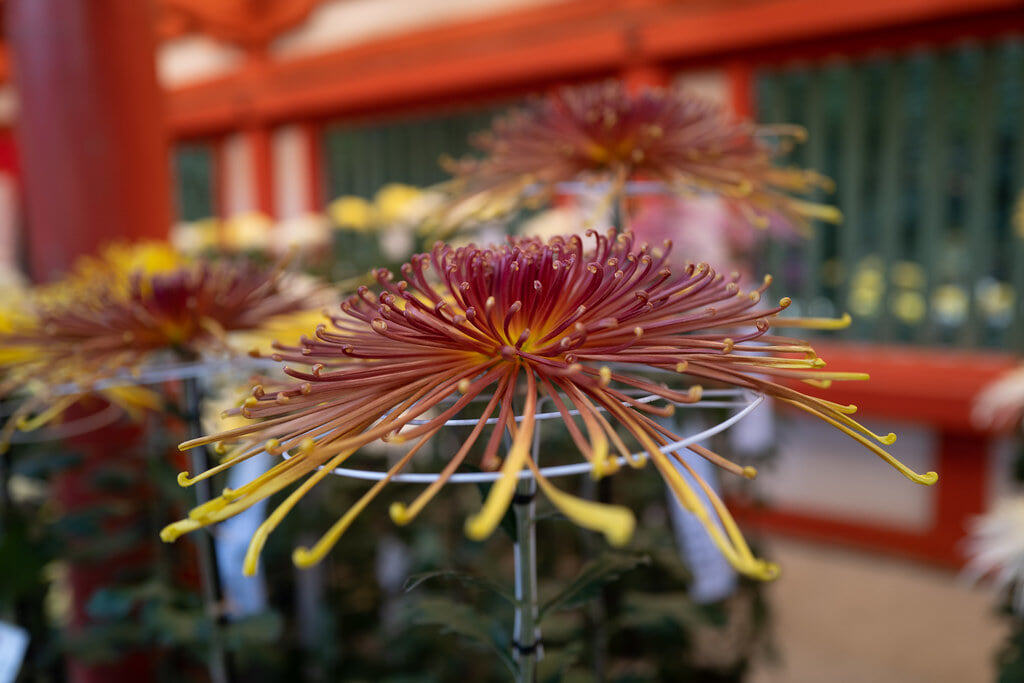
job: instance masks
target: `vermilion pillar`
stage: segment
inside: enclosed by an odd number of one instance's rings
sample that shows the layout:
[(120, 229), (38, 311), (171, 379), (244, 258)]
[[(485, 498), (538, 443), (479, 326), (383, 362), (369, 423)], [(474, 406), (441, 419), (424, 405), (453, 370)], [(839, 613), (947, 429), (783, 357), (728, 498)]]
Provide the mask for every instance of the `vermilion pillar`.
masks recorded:
[(246, 128), (244, 133), (246, 144), (250, 147), (251, 170), (256, 202), (255, 209), (264, 214), (272, 217), (276, 215), (272, 158), (272, 135), (270, 127), (264, 124), (255, 124)]
[(308, 169), (307, 204), (306, 209), (310, 212), (322, 212), (326, 203), (323, 162), (321, 148), (321, 141), (322, 129), (320, 124), (315, 122), (307, 122), (302, 125), (302, 133)]
[(162, 94), (157, 84), (150, 3), (137, 0), (89, 0), (81, 3), (62, 0), (7, 0), (7, 30), (12, 52), (13, 74), (20, 101), (17, 130), (24, 175), (30, 269), (35, 280), (49, 280), (81, 253), (93, 252), (100, 245), (117, 239), (166, 237), (170, 221), (170, 180), (166, 131), (162, 116)]
[[(166, 131), (162, 116), (162, 94), (157, 85), (149, 1), (136, 0), (7, 0), (6, 28), (12, 56), (13, 76), (20, 102), (16, 130), (22, 168), (27, 228), (25, 236), (31, 274), (36, 281), (52, 279), (80, 255), (114, 240), (166, 237), (170, 220), (170, 181)], [(131, 427), (119, 426), (74, 440), (68, 447), (82, 456), (81, 465), (61, 472), (54, 484), (55, 497), (63, 510), (116, 508), (121, 503), (138, 503), (140, 498), (114, 503), (95, 488), (95, 473), (113, 467), (136, 472), (143, 462), (131, 450), (141, 437)], [(110, 585), (126, 567), (137, 567), (151, 549), (147, 544), (88, 561), (70, 561), (73, 632), (91, 621), (85, 606), (98, 588)], [(116, 661), (97, 663), (76, 659), (68, 661), (67, 676), (72, 683), (112, 683), (153, 680), (155, 660), (150, 652), (120, 655)], [(136, 496), (145, 495), (136, 485)]]
[(729, 94), (733, 113), (740, 118), (748, 119), (753, 117), (754, 113), (753, 90), (753, 69), (750, 61), (734, 60), (726, 65), (726, 77), (728, 81)]

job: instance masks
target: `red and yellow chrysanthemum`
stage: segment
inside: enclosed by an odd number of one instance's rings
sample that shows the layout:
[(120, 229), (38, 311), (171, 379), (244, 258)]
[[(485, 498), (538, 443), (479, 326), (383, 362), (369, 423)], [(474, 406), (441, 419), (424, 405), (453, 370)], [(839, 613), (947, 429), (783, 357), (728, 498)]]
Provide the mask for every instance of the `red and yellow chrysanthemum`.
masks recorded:
[[(320, 560), (366, 506), (455, 416), (474, 401), (484, 405), (471, 432), (434, 481), (412, 503), (392, 503), (391, 518), (401, 525), (411, 521), (480, 445), (478, 466), (501, 472), (480, 510), (466, 522), (469, 537), (483, 540), (495, 528), (512, 500), (518, 476), (528, 468), (552, 504), (578, 525), (603, 532), (613, 545), (628, 541), (635, 521), (629, 509), (582, 500), (555, 487), (543, 475), (531, 455), (538, 401), (545, 396), (560, 411), (569, 435), (597, 478), (614, 472), (622, 461), (638, 468), (650, 460), (684, 507), (697, 516), (728, 560), (743, 573), (767, 579), (775, 567), (753, 556), (724, 504), (697, 476), (702, 496), (678, 473), (673, 460), (690, 469), (670, 445), (680, 438), (656, 419), (700, 398), (700, 382), (738, 387), (770, 395), (832, 424), (919, 483), (934, 483), (936, 474), (916, 475), (878, 445), (891, 443), (895, 435), (877, 436), (850, 417), (853, 408), (806, 395), (790, 386), (792, 379), (818, 383), (865, 376), (827, 371), (808, 343), (769, 334), (789, 300), (765, 309), (759, 303), (768, 283), (750, 292), (702, 263), (672, 272), (666, 248), (637, 247), (629, 233), (596, 237), (596, 251), (586, 252), (580, 237), (515, 240), (504, 246), (451, 248), (439, 243), (431, 253), (418, 255), (402, 268), (402, 280), (377, 270), (378, 292), (364, 287), (341, 306), (341, 313), (295, 347), (280, 347), (279, 357), (295, 384), (275, 391), (257, 385), (240, 411), (252, 424), (184, 443), (182, 449), (213, 443), (224, 457), (221, 464), (198, 476), (180, 475), (183, 486), (211, 476), (263, 451), (290, 456), (253, 481), (195, 508), (187, 518), (163, 529), (165, 540), (225, 519), (288, 487), (296, 486), (254, 534), (244, 567), (252, 573), (267, 536), (308, 490), (367, 445), (378, 440), (411, 444), (404, 456), (311, 549), (296, 549), (295, 562), (304, 566)], [(696, 444), (689, 449), (740, 476), (755, 474)], [(837, 321), (796, 320), (787, 323), (828, 328)], [(636, 399), (637, 391), (665, 399), (660, 407)], [(511, 446), (502, 454), (502, 436), (508, 432)]]
[[(0, 333), (0, 365), (4, 373), (0, 396), (26, 389), (27, 395), (0, 433), (0, 445), (5, 445), (14, 429), (28, 430), (46, 423), (91, 392), (97, 383), (124, 372), (137, 373), (155, 352), (167, 351), (179, 360), (194, 358), (207, 351), (235, 351), (234, 335), (242, 335), (248, 345), (256, 340), (244, 336), (268, 327), (280, 332), (280, 321), (324, 302), (323, 289), (304, 285), (293, 287), (283, 269), (247, 262), (187, 261), (159, 243), (133, 247), (119, 245), (79, 262), (66, 280), (40, 288), (26, 305), (7, 318), (8, 325)], [(106, 397), (127, 407), (159, 408), (159, 399), (143, 388), (127, 384), (103, 390)]]
[(647, 90), (631, 95), (620, 82), (609, 82), (591, 86), (563, 89), (548, 97), (498, 118), (490, 131), (477, 136), (473, 142), (485, 155), (481, 158), (448, 162), (454, 177), (455, 198), (442, 221), (457, 222), (481, 213), (487, 215), (519, 205), (528, 198), (535, 200), (555, 194), (558, 184), (575, 181), (609, 181), (615, 194), (626, 180), (641, 179), (660, 181), (670, 190), (688, 196), (711, 192), (750, 223), (762, 227), (777, 220), (799, 231), (808, 231), (811, 218), (837, 223), (842, 217), (836, 208), (793, 197), (820, 189), (832, 190), (832, 180), (812, 170), (781, 166), (777, 162), (807, 136), (803, 128), (792, 125), (761, 125), (731, 119), (720, 105), (677, 90)]

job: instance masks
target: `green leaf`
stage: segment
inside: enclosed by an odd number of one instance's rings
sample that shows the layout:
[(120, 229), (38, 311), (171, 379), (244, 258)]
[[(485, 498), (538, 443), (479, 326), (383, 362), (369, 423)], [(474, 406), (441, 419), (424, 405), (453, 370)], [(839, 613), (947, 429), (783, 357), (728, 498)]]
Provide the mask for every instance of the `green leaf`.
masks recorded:
[(667, 627), (689, 630), (701, 627), (722, 627), (722, 617), (717, 610), (706, 608), (693, 602), (685, 591), (677, 591), (652, 594), (629, 591), (623, 597), (623, 613), (618, 624), (623, 627), (647, 630), (661, 630)]
[(125, 617), (138, 604), (148, 601), (169, 601), (173, 595), (169, 587), (154, 579), (134, 584), (99, 589), (93, 593), (86, 606), (87, 614), (96, 619), (119, 619)]
[(284, 630), (284, 622), (280, 614), (270, 611), (247, 616), (224, 625), (224, 637), (226, 650), (238, 650), (248, 646), (259, 644), (271, 644), (277, 642)]
[(645, 554), (630, 554), (607, 552), (587, 563), (576, 578), (558, 594), (540, 608), (539, 621), (549, 612), (560, 609), (570, 609), (583, 604), (597, 597), (602, 587), (615, 580), (623, 574), (639, 566), (650, 564), (650, 558)]
[(577, 643), (565, 648), (556, 650), (545, 648), (544, 655), (538, 664), (538, 683), (561, 683), (570, 667), (577, 662), (582, 651), (583, 647), (581, 643)]
[(470, 606), (438, 598), (423, 599), (414, 606), (413, 621), (418, 624), (440, 626), (443, 632), (456, 634), (492, 650), (514, 676), (518, 668), (511, 654), (511, 645), (504, 629), (498, 622), (478, 612)]
[(0, 596), (10, 600), (37, 591), (45, 582), (43, 576), (44, 568), (51, 558), (51, 553), (34, 537), (27, 525), (27, 520), (12, 514), (2, 520), (0, 527), (0, 574), (4, 579), (0, 584)]
[(409, 592), (425, 582), (440, 579), (454, 580), (466, 586), (484, 590), (500, 597), (511, 605), (516, 607), (517, 601), (514, 595), (504, 587), (491, 579), (453, 570), (439, 570), (411, 575), (406, 580), (402, 590)]
[(79, 464), (83, 458), (77, 454), (57, 451), (51, 449), (38, 449), (28, 454), (22, 455), (15, 459), (11, 470), (12, 474), (16, 474), (35, 479), (45, 479), (52, 474), (59, 471), (70, 469)]
[(117, 619), (125, 617), (130, 613), (135, 603), (135, 598), (129, 591), (114, 589), (101, 589), (94, 592), (87, 604), (87, 612), (91, 617), (99, 619)]

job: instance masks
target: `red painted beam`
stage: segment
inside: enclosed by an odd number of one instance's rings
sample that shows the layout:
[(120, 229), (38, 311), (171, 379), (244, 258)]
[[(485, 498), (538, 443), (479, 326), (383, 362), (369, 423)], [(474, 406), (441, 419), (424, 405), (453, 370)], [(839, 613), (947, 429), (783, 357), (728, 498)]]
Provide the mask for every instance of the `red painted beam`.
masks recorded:
[(542, 89), (553, 83), (618, 76), (625, 70), (746, 62), (817, 56), (885, 47), (904, 49), (919, 42), (946, 42), (966, 36), (987, 36), (1024, 30), (1024, 7), (1016, 0), (868, 0), (856, 3), (823, 3), (818, 0), (753, 0), (732, 3), (659, 0), (579, 0), (510, 13), (376, 41), (322, 55), (286, 60), (260, 60), (233, 76), (175, 91), (168, 99), (172, 129), (179, 136), (206, 134), (236, 127), (239, 120), (271, 123), (320, 117), (372, 114)]
[(970, 420), (970, 409), (974, 398), (983, 387), (1019, 363), (1018, 357), (1014, 353), (994, 351), (968, 351), (915, 347), (887, 346), (863, 343), (833, 343), (814, 343), (818, 355), (827, 362), (827, 370), (868, 372), (870, 380), (834, 382), (830, 388), (825, 390), (799, 385), (801, 391), (839, 402), (857, 404), (860, 414), (876, 415), (937, 425), (947, 432), (971, 432), (974, 428)]
[(506, 92), (522, 92), (556, 80), (577, 79), (590, 74), (609, 75), (625, 61), (621, 32), (612, 29), (582, 36), (564, 36), (530, 40), (520, 44), (464, 46), (461, 50), (444, 49), (437, 53), (415, 52), (396, 54), (392, 59), (360, 61), (345, 52), (282, 63), (272, 62), (244, 74), (173, 92), (168, 101), (171, 126), (177, 136), (201, 135), (235, 127), (240, 119), (270, 122), (397, 110), (484, 95), (497, 96)]
[[(1012, 30), (1012, 16), (1019, 22), (1024, 12), (1019, 0), (973, 0), (967, 3), (962, 0), (865, 0), (843, 3), (814, 0), (763, 0), (759, 2), (678, 4), (662, 12), (656, 21), (645, 22), (638, 32), (644, 55), (669, 60), (691, 59), (746, 51), (767, 46), (785, 46), (807, 41), (829, 45), (833, 37), (860, 34), (870, 39), (880, 31), (902, 32), (924, 26), (944, 26), (966, 36), (970, 30), (970, 22), (986, 15), (999, 15), (1004, 31)], [(832, 45), (832, 52), (840, 52)]]
[(747, 507), (730, 502), (730, 508), (742, 527), (748, 532), (756, 530), (801, 538), (816, 542), (844, 546), (867, 551), (878, 552), (953, 568), (962, 567), (963, 561), (956, 543), (963, 534), (952, 539), (939, 539), (929, 531), (915, 532), (856, 521), (830, 517), (817, 513), (773, 507)]

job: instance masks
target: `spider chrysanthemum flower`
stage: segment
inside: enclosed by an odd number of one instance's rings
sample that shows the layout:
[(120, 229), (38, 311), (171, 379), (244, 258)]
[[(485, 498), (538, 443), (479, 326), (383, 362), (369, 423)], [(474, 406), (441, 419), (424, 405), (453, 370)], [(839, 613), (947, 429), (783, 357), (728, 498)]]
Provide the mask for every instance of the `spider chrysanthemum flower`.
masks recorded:
[(974, 519), (966, 542), (966, 553), (970, 559), (965, 568), (965, 575), (976, 582), (984, 577), (988, 579), (996, 591), (1005, 593), (1014, 612), (1019, 615), (1024, 615), (1024, 498), (1019, 496), (1001, 499), (989, 512)]
[(689, 196), (707, 192), (720, 196), (730, 209), (754, 225), (766, 227), (773, 219), (805, 232), (812, 217), (836, 223), (842, 218), (836, 208), (792, 197), (819, 189), (832, 190), (831, 180), (812, 170), (776, 165), (776, 161), (807, 136), (802, 127), (790, 125), (763, 125), (731, 120), (721, 106), (677, 90), (647, 90), (632, 95), (617, 81), (585, 87), (564, 89), (547, 98), (498, 118), (490, 131), (476, 137), (474, 143), (484, 154), (484, 158), (447, 162), (455, 178), (456, 198), (443, 221), (456, 222), (475, 213), (492, 211), (494, 206), (516, 206), (519, 201), (553, 194), (558, 183), (574, 181), (609, 181), (615, 193), (628, 178), (661, 181), (671, 190)]
[[(705, 265), (690, 265), (677, 274), (668, 267), (668, 249), (635, 248), (631, 234), (598, 236), (595, 251), (586, 253), (581, 238), (519, 239), (493, 248), (435, 246), (431, 253), (414, 256), (397, 283), (388, 271), (376, 271), (380, 292), (364, 287), (342, 305), (342, 313), (295, 348), (280, 347), (294, 385), (272, 392), (258, 385), (239, 412), (255, 421), (250, 425), (187, 442), (182, 449), (214, 443), (224, 457), (221, 464), (192, 478), (184, 472), (178, 482), (187, 485), (220, 472), (262, 451), (291, 455), (253, 481), (194, 509), (187, 518), (163, 529), (164, 540), (227, 518), (288, 487), (298, 484), (255, 533), (244, 566), (251, 573), (268, 534), (308, 490), (365, 446), (380, 439), (411, 445), (405, 454), (311, 549), (297, 548), (293, 558), (301, 566), (319, 561), (376, 494), (454, 417), (474, 400), (484, 405), (470, 434), (446, 463), (437, 479), (409, 504), (392, 503), (391, 516), (399, 525), (411, 521), (473, 452), (474, 444), (481, 444), (479, 467), (501, 471), (479, 512), (467, 520), (466, 531), (473, 540), (488, 537), (510, 505), (519, 473), (528, 468), (552, 504), (577, 524), (603, 532), (613, 545), (627, 542), (634, 526), (633, 514), (625, 508), (580, 500), (548, 482), (531, 455), (538, 401), (545, 396), (561, 414), (568, 434), (597, 477), (614, 472), (621, 461), (640, 468), (649, 458), (683, 505), (699, 518), (729, 561), (748, 575), (770, 577), (774, 566), (754, 558), (724, 505), (703, 482), (699, 484), (711, 506), (681, 476), (673, 461), (689, 469), (670, 445), (680, 439), (655, 418), (670, 414), (674, 404), (700, 400), (699, 382), (730, 385), (768, 394), (821, 418), (870, 448), (914, 481), (931, 484), (936, 475), (912, 473), (874, 442), (891, 443), (895, 435), (877, 437), (848, 416), (854, 408), (807, 396), (781, 382), (797, 379), (819, 382), (863, 376), (828, 372), (806, 342), (768, 335), (769, 324), (788, 304), (788, 299), (766, 310), (757, 305), (767, 284), (749, 293)], [(732, 472), (749, 477), (755, 474), (698, 445), (690, 449)], [(661, 408), (636, 398), (637, 390), (668, 401)], [(505, 432), (511, 440), (503, 459), (499, 451)], [(836, 321), (807, 320), (805, 325), (825, 327)], [(668, 375), (677, 389), (658, 381)]]
[[(186, 262), (149, 246), (138, 255), (159, 253), (155, 262), (125, 257), (133, 251), (120, 248), (79, 265), (65, 282), (46, 286), (0, 334), (0, 364), (4, 372), (0, 396), (26, 388), (30, 396), (22, 401), (0, 434), (0, 447), (6, 445), (14, 429), (28, 430), (46, 424), (90, 392), (97, 383), (122, 372), (138, 372), (156, 351), (170, 351), (187, 360), (208, 351), (247, 351), (232, 346), (233, 336), (253, 333), (268, 326), (279, 333), (281, 320), (288, 315), (296, 315), (325, 300), (317, 300), (319, 288), (285, 283), (290, 276), (281, 269), (248, 262)], [(129, 406), (159, 407), (159, 399), (142, 388), (127, 385), (104, 390), (106, 397)], [(244, 337), (245, 344), (252, 345), (253, 337)]]

